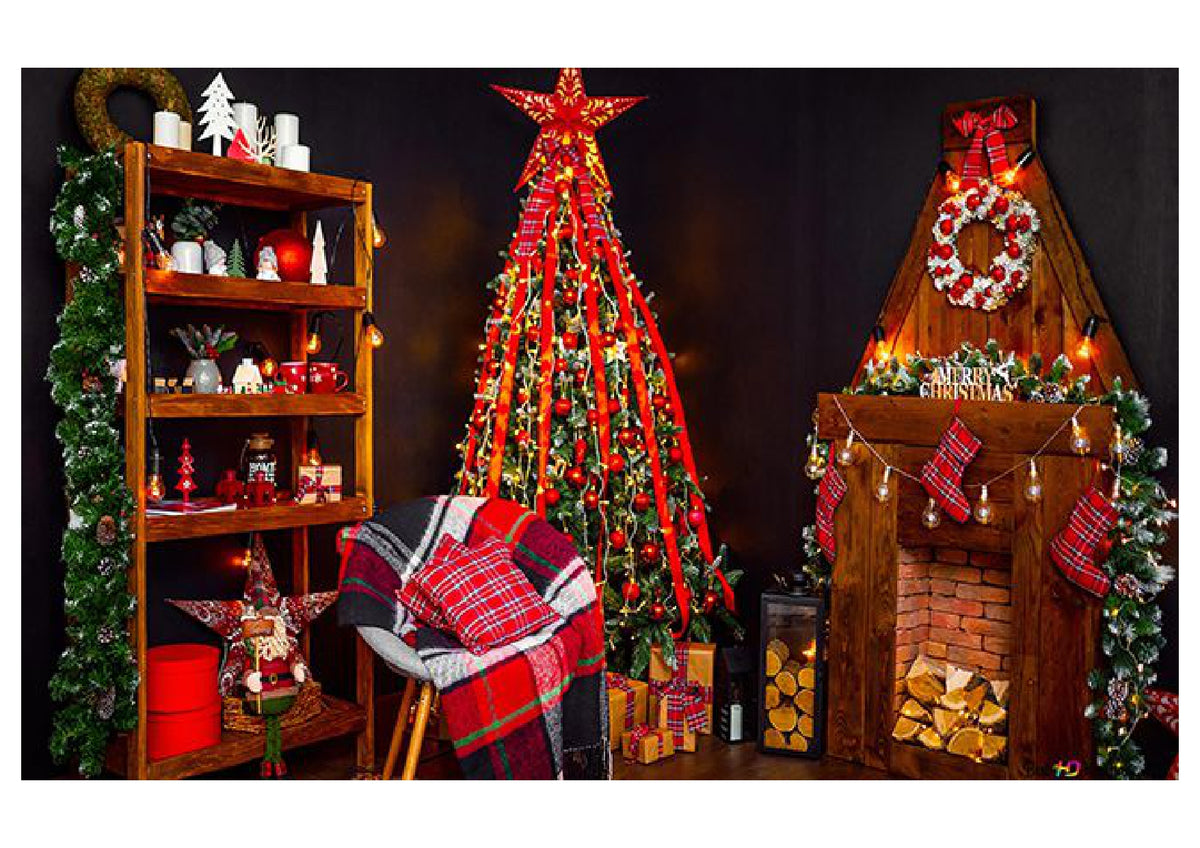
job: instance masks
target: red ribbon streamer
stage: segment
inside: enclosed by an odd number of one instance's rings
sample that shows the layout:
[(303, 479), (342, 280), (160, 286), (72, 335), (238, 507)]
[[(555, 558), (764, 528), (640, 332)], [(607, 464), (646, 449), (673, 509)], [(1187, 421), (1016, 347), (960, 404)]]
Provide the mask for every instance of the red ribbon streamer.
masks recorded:
[(540, 347), (540, 387), (538, 429), (538, 468), (537, 511), (545, 516), (545, 497), (544, 492), (550, 445), (552, 390), (554, 380), (553, 363), (553, 302), (557, 275), (558, 253), (558, 243), (555, 228), (558, 212), (558, 203), (556, 195), (551, 205), (549, 224), (546, 230), (546, 256), (543, 268), (543, 293), (541, 306)]
[(961, 135), (971, 139), (971, 145), (965, 157), (962, 172), (963, 188), (978, 184), (979, 180), (989, 175), (998, 175), (1010, 169), (1002, 131), (1016, 126), (1018, 119), (1012, 109), (1006, 105), (999, 105), (990, 115), (984, 116), (970, 110), (965, 111), (952, 122)]
[(503, 464), (504, 449), (509, 421), (509, 412), (515, 372), (515, 362), (520, 340), (523, 334), (518, 330), (518, 323), (523, 316), (525, 299), (532, 271), (530, 261), (526, 259), (521, 262), (520, 271), (521, 279), (516, 292), (515, 302), (520, 305), (519, 310), (510, 323), (505, 355), (502, 365), (500, 390), (497, 399), (495, 409), (491, 460), (485, 493), (487, 497), (498, 497)]

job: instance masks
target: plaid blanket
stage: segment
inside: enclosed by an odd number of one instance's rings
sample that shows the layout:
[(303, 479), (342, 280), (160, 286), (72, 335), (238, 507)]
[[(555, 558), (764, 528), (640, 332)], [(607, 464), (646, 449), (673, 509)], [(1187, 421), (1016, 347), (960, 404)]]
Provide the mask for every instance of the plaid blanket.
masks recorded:
[[(424, 499), (402, 504), (343, 532), (339, 541), (342, 558), (338, 612), (339, 624), (381, 627), (411, 641), (433, 677), (460, 765), (468, 778), (605, 779), (611, 777), (603, 635), (598, 623), (596, 590), (590, 574), (568, 538), (516, 502), (457, 496)], [(554, 623), (517, 642), (474, 656), (450, 634), (420, 625), (396, 599), (398, 589), (427, 562), (444, 533), (469, 546), (486, 537), (497, 537), (513, 547), (513, 560), (559, 617)]]

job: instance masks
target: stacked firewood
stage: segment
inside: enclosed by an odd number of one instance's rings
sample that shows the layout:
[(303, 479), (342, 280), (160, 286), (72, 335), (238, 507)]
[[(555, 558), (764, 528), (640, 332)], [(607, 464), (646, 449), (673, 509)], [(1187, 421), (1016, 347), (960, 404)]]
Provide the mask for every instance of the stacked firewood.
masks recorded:
[(965, 757), (981, 762), (1003, 761), (1007, 746), (1007, 711), (1009, 684), (1007, 680), (989, 680), (977, 673), (948, 664), (943, 665), (920, 654), (910, 667), (903, 681), (902, 703), (893, 734), (895, 740)]
[(814, 738), (814, 717), (816, 713), (816, 676), (815, 663), (803, 654), (793, 657), (787, 644), (778, 638), (767, 643), (764, 660), (767, 682), (764, 689), (764, 695), (768, 726), (764, 732), (763, 741), (764, 747), (801, 752), (807, 751)]

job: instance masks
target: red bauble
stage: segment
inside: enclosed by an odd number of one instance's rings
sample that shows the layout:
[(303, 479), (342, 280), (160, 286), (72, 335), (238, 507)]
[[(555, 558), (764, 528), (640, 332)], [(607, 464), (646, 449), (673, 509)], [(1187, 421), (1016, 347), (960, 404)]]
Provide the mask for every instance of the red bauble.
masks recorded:
[(991, 271), (992, 278), (997, 282), (1003, 282), (1005, 275), (1005, 269), (1001, 266), (994, 266)]
[(703, 508), (695, 507), (688, 511), (687, 516), (688, 523), (694, 528), (698, 528), (704, 521), (705, 515)]
[(683, 450), (678, 446), (671, 446), (668, 451), (668, 458), (673, 463), (680, 463), (683, 459)]
[(636, 601), (640, 596), (641, 590), (637, 583), (631, 579), (627, 579), (622, 587), (622, 594), (625, 599), (631, 603)]
[(599, 412), (595, 409), (589, 409), (586, 413), (586, 420), (588, 424), (595, 425), (599, 420)]
[(516, 432), (515, 439), (518, 445), (522, 446), (526, 446), (531, 442), (531, 438), (530, 434), (527, 430), (521, 429)]
[(610, 415), (614, 415), (621, 411), (621, 405), (619, 399), (615, 398), (609, 398), (607, 404), (607, 408)]
[(609, 536), (609, 542), (612, 548), (617, 550), (621, 550), (625, 548), (627, 541), (625, 533), (620, 530), (613, 530)]
[(711, 614), (718, 604), (720, 599), (718, 594), (713, 590), (710, 589), (705, 593), (702, 604), (702, 611), (706, 614)]
[(576, 290), (572, 289), (568, 289), (562, 293), (562, 299), (565, 305), (569, 306), (573, 306), (578, 303), (578, 294)]
[(566, 474), (566, 478), (569, 484), (576, 488), (582, 488), (586, 481), (586, 475), (583, 469), (579, 465), (569, 469)]
[(661, 601), (656, 600), (650, 607), (650, 615), (652, 620), (660, 621), (666, 616), (666, 609)]
[(939, 225), (940, 232), (944, 235), (948, 236), (953, 232), (954, 224), (950, 219), (943, 219)]
[(1011, 258), (1016, 259), (1020, 258), (1022, 252), (1019, 244), (1011, 243), (1006, 249), (1007, 255)]
[(641, 546), (639, 553), (640, 558), (646, 563), (654, 563), (660, 558), (660, 550), (658, 544), (651, 542), (647, 542)]
[(614, 473), (619, 473), (625, 469), (625, 460), (621, 455), (614, 453), (609, 456), (607, 465), (609, 470)]
[(576, 464), (581, 464), (586, 456), (588, 449), (588, 444), (585, 438), (578, 438), (574, 444), (574, 455)]
[(1020, 284), (1024, 277), (1024, 275), (1022, 271), (1018, 269), (1012, 271), (1010, 275), (1010, 279), (1014, 285), (1020, 285)]
[(575, 384), (581, 387), (585, 384), (587, 375), (586, 371), (584, 369), (580, 369), (575, 371), (573, 376)]
[(632, 448), (637, 444), (638, 438), (636, 430), (632, 428), (622, 428), (618, 434), (618, 440), (620, 444), (628, 448)]
[(601, 335), (601, 344), (605, 347), (613, 347), (616, 343), (617, 339), (614, 333), (610, 332), (606, 332)]
[(1003, 196), (999, 196), (995, 201), (992, 208), (995, 214), (1001, 215), (1006, 213), (1009, 207), (1009, 202), (1007, 198)]
[(649, 495), (645, 493), (637, 493), (632, 500), (632, 504), (635, 511), (639, 512), (643, 512), (647, 510), (651, 504), (651, 500)]
[(936, 248), (937, 256), (943, 260), (948, 260), (953, 256), (954, 250), (949, 244), (939, 244)]
[(656, 395), (652, 397), (651, 403), (654, 409), (661, 409), (665, 407), (667, 403), (666, 397), (662, 395)]
[(566, 372), (568, 365), (567, 360), (560, 358), (555, 358), (553, 367), (554, 373), (562, 373)]
[(594, 510), (599, 506), (599, 494), (593, 490), (588, 490), (584, 495), (583, 501), (586, 508)]
[(981, 202), (981, 199), (977, 192), (967, 196), (965, 203), (967, 208), (972, 211), (978, 208)]
[(554, 401), (553, 410), (556, 415), (564, 417), (570, 414), (572, 408), (572, 404), (570, 398), (559, 398)]
[(1017, 230), (1019, 219), (1017, 216), (1009, 215), (1005, 221), (1005, 229), (1009, 232), (1014, 232)]
[(555, 488), (552, 488), (545, 490), (544, 495), (545, 501), (547, 505), (552, 506), (558, 504), (561, 499), (561, 493)]
[[(274, 249), (278, 266), (278, 273), (282, 281), (295, 282), (308, 282), (310, 275), (310, 267), (312, 256), (311, 245), (307, 239), (294, 230), (281, 228), (270, 232), (259, 239), (254, 255), (254, 267), (258, 266), (261, 251), (268, 246)], [(248, 269), (247, 273), (251, 273), (252, 269)]]
[(575, 350), (578, 345), (578, 335), (575, 333), (564, 333), (561, 338), (564, 348), (571, 350)]

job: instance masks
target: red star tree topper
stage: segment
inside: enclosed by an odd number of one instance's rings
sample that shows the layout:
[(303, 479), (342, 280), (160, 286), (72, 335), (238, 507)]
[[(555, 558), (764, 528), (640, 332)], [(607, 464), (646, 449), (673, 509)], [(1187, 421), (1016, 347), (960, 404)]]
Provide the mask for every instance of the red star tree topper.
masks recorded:
[(706, 508), (670, 360), (646, 297), (629, 267), (609, 209), (611, 190), (594, 132), (645, 98), (587, 96), (579, 69), (564, 69), (552, 94), (495, 87), (541, 127), (516, 188), (530, 187), (502, 273), (489, 284), (494, 296), (483, 342), (474, 405), (461, 449), (460, 493), (509, 499), (526, 504), (568, 533), (593, 568), (602, 599), (610, 665), (639, 677), (645, 672), (652, 643), (670, 645), (672, 637), (711, 641), (715, 620), (741, 632), (732, 614), (737, 573), (724, 574), (709, 537)]

